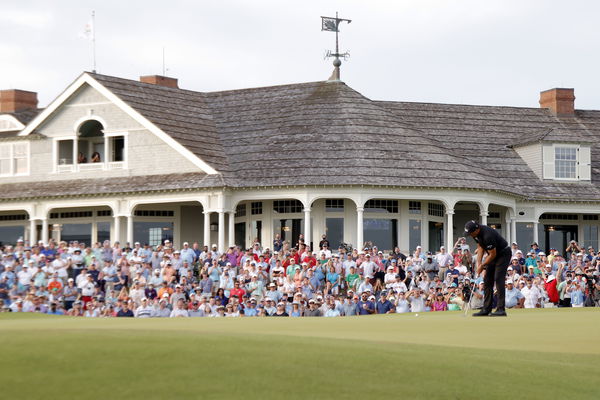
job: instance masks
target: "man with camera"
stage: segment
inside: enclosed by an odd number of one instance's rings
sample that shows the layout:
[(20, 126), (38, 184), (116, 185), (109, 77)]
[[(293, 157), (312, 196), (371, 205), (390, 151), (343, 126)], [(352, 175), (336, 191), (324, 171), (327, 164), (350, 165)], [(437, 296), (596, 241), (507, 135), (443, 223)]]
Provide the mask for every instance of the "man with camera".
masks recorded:
[[(474, 221), (468, 221), (465, 226), (465, 233), (471, 236), (477, 244), (477, 248), (476, 252), (477, 256), (477, 274), (481, 274), (485, 270), (484, 283), (484, 303), (482, 309), (472, 316), (506, 316), (505, 307), (505, 280), (507, 269), (512, 256), (512, 252), (507, 242), (496, 230), (485, 225), (481, 225)], [(492, 304), (494, 289), (494, 283), (496, 284), (497, 296), (497, 304), (496, 311), (492, 313)]]

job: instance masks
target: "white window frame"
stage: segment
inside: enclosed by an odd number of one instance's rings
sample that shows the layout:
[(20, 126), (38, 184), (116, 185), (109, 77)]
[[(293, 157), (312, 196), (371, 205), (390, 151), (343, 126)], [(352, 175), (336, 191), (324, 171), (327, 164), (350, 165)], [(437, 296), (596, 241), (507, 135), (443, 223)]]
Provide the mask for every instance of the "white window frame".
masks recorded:
[[(78, 153), (78, 143), (79, 137), (76, 135), (61, 136), (52, 138), (53, 142), (53, 173), (69, 173), (95, 170), (95, 168), (90, 168), (89, 166), (98, 165), (97, 169), (102, 171), (111, 170), (117, 170), (128, 169), (128, 161), (129, 157), (128, 150), (128, 131), (116, 131), (114, 132), (104, 132), (104, 144), (105, 154), (102, 162), (94, 164), (79, 164), (76, 162)], [(74, 141), (73, 152), (73, 157), (74, 163), (70, 164), (71, 168), (59, 168), (58, 159), (59, 155), (58, 153), (59, 149), (58, 142), (68, 140)], [(108, 161), (109, 153), (109, 139), (113, 137), (118, 137), (120, 136), (124, 137), (124, 161), (120, 162), (114, 162)]]
[[(575, 181), (579, 180), (579, 175), (578, 171), (579, 163), (579, 145), (561, 144), (554, 144), (553, 147), (554, 171), (555, 171), (554, 175), (554, 179), (557, 180), (571, 181)], [(575, 149), (575, 178), (563, 178), (557, 177), (556, 171), (557, 165), (556, 151), (559, 149)]]
[[(0, 177), (21, 176), (26, 176), (30, 175), (31, 158), (30, 149), (30, 141), (19, 141), (17, 142), (8, 142), (4, 143), (0, 142), (0, 146), (9, 146), (9, 157), (6, 159), (10, 160), (10, 172), (3, 174), (0, 173)], [(15, 173), (15, 145), (23, 145), (24, 144), (26, 148), (27, 171), (23, 173)]]
[(7, 122), (9, 126), (10, 127), (2, 128), (0, 126), (0, 132), (7, 132), (20, 131), (25, 128), (25, 127), (26, 126), (13, 116), (12, 115), (4, 114), (5, 115), (0, 115), (0, 122)]

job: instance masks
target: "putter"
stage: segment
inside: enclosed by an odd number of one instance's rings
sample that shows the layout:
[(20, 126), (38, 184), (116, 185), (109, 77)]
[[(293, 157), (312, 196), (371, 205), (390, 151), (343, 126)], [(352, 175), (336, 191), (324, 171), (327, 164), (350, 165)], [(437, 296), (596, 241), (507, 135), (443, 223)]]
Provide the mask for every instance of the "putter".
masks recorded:
[(468, 301), (466, 306), (465, 307), (465, 311), (463, 315), (463, 317), (466, 317), (468, 314), (468, 312), (471, 308), (471, 303), (473, 296), (474, 287), (474, 283), (475, 282), (471, 283), (471, 293), (470, 291), (469, 301)]

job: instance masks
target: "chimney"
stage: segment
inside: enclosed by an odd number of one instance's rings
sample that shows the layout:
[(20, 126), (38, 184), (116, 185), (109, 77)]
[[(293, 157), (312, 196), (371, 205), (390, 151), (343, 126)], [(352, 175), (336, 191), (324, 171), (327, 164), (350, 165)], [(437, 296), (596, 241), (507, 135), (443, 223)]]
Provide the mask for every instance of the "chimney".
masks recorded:
[(174, 88), (178, 88), (178, 80), (175, 78), (168, 77), (157, 75), (150, 75), (146, 76), (140, 76), (140, 82), (152, 84), (167, 87)]
[(15, 89), (11, 89), (7, 90), (0, 90), (0, 113), (9, 113), (29, 109), (37, 109), (38, 101), (36, 92), (32, 92)]
[(540, 100), (539, 102), (541, 107), (549, 109), (554, 115), (565, 116), (574, 115), (574, 103), (575, 97), (573, 88), (555, 88), (540, 92)]

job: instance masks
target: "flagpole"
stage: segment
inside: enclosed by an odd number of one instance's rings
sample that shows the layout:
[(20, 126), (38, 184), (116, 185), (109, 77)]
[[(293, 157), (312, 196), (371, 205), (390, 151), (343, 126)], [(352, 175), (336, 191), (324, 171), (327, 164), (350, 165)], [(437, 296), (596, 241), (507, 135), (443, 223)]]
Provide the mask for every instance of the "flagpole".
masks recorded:
[(93, 73), (96, 73), (96, 46), (95, 27), (96, 23), (95, 22), (95, 11), (92, 11), (92, 38), (93, 58)]

